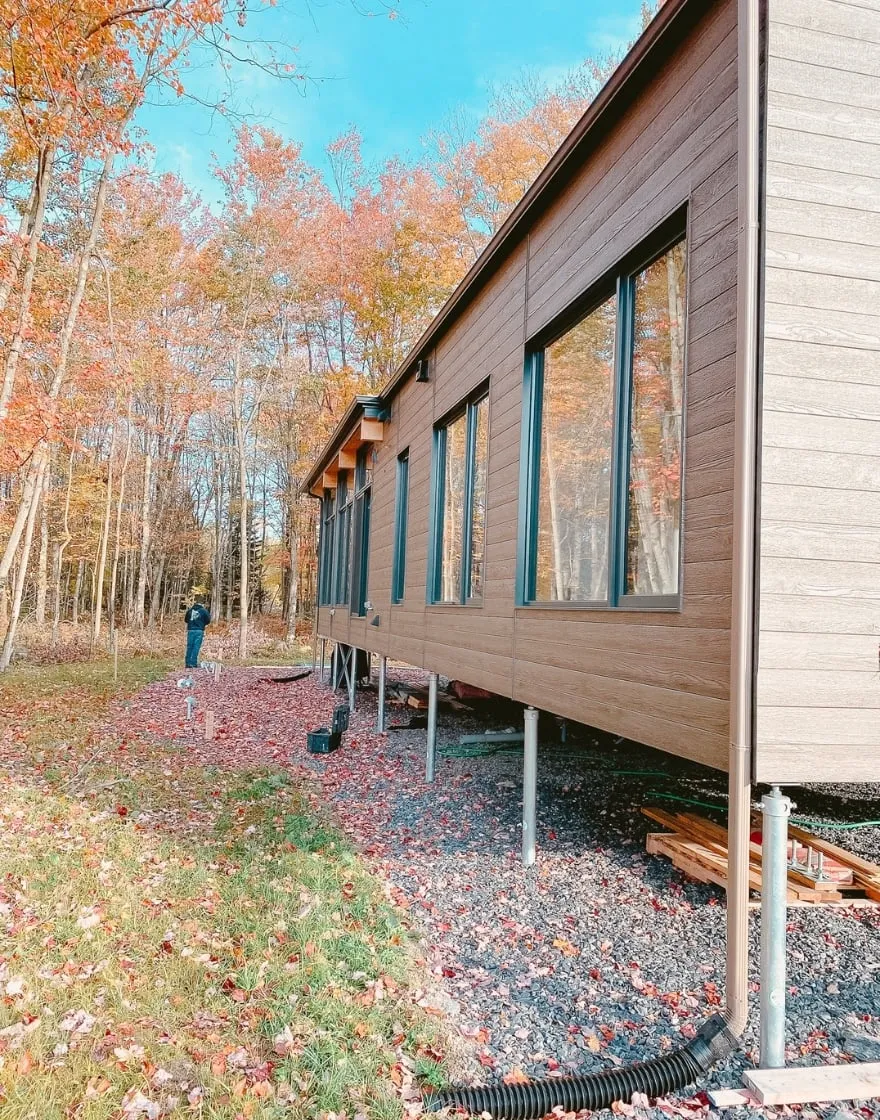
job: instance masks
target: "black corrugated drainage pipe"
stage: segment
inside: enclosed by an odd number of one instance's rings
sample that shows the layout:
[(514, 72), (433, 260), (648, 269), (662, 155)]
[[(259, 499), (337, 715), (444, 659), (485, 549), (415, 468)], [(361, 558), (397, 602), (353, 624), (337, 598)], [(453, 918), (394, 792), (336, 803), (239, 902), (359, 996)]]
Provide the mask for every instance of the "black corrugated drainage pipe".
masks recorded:
[(717, 1062), (739, 1049), (740, 1040), (730, 1029), (724, 1015), (718, 1014), (707, 1021), (689, 1043), (668, 1054), (626, 1067), (570, 1077), (550, 1078), (515, 1084), (501, 1084), (477, 1088), (457, 1087), (424, 1096), (425, 1111), (432, 1112), (448, 1107), (466, 1110), (471, 1115), (489, 1114), (497, 1120), (541, 1120), (557, 1107), (569, 1112), (607, 1108), (618, 1102), (629, 1102), (635, 1093), (642, 1093), (653, 1099), (684, 1088), (694, 1083)]

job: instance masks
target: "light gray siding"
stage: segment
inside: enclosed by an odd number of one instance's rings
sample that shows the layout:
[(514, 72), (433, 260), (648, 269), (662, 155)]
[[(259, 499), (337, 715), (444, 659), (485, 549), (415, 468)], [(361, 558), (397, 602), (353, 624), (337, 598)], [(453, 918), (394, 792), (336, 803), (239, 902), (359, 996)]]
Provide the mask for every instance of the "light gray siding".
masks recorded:
[(880, 349), (880, 0), (769, 0), (767, 83), (764, 366), (762, 416), (760, 583), (756, 725), (757, 778), (764, 781), (880, 781)]

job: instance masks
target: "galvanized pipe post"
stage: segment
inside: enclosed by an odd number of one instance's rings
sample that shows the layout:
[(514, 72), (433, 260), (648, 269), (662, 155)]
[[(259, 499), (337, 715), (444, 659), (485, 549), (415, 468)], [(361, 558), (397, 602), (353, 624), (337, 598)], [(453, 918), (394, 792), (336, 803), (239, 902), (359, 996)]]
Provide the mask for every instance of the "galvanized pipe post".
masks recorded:
[(319, 680), (322, 685), (325, 679), (326, 642), (326, 638), (322, 638), (321, 641), (320, 668), (320, 673)]
[(761, 892), (760, 1067), (769, 1069), (781, 1068), (785, 1065), (786, 947), (788, 848), (788, 819), (791, 809), (790, 799), (775, 786), (762, 799)]
[(426, 782), (433, 782), (435, 778), (436, 740), (437, 718), (438, 675), (434, 673), (429, 673), (429, 684), (426, 763)]
[(348, 678), (349, 694), (349, 710), (353, 713), (355, 709), (356, 689), (356, 680), (355, 676), (356, 670), (356, 649), (349, 645), (348, 650), (349, 680)]
[(531, 867), (536, 861), (536, 806), (538, 727), (539, 712), (534, 707), (527, 707), (524, 713), (524, 758), (523, 791), (522, 844), (522, 862), (525, 867)]
[(377, 729), (379, 733), (383, 733), (386, 728), (386, 682), (387, 660), (386, 656), (381, 656), (379, 663), (378, 696)]

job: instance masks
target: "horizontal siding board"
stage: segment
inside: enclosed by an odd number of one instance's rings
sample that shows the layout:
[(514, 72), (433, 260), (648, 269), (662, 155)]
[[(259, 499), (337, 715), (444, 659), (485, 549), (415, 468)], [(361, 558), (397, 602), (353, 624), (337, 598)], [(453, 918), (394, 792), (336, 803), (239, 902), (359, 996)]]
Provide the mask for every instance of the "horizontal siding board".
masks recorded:
[(864, 634), (788, 633), (768, 632), (761, 635), (761, 656), (762, 670), (807, 670), (840, 673), (844, 672), (877, 674), (877, 638)]
[[(836, 370), (821, 362), (814, 364), (806, 363), (803, 376), (795, 377), (765, 373), (763, 385), (764, 408), (769, 411), (784, 412), (795, 414), (880, 422), (880, 370), (875, 385), (837, 381), (834, 376)], [(825, 375), (824, 379), (809, 377), (812, 372)]]
[[(861, 244), (856, 224), (865, 214), (867, 244), (876, 244), (878, 224), (875, 216), (880, 212), (880, 177), (843, 171), (839, 168), (823, 169), (804, 167), (791, 163), (768, 160), (766, 178), (768, 196), (766, 202), (766, 226), (768, 230), (795, 233), (809, 232), (810, 236), (831, 238)], [(816, 224), (791, 228), (794, 216), (804, 212), (792, 203), (808, 203)]]
[(762, 591), (760, 602), (760, 617), (761, 635), (772, 631), (856, 635), (869, 635), (876, 639), (880, 631), (880, 601), (866, 602), (853, 597), (816, 596), (811, 594), (790, 594)]
[(857, 385), (880, 385), (880, 364), (874, 351), (827, 345), (813, 345), (781, 339), (766, 339), (764, 349), (765, 381), (772, 377), (809, 378), (834, 381), (844, 393), (848, 391), (843, 385), (850, 382)]
[[(761, 492), (761, 511), (763, 523), (783, 522), (806, 526), (838, 528), (855, 526), (862, 529), (880, 527), (880, 492), (793, 484), (783, 485), (764, 482)], [(793, 471), (794, 478), (806, 477)]]
[(762, 592), (797, 596), (810, 595), (818, 598), (872, 600), (880, 610), (880, 555), (862, 560), (854, 559), (844, 562), (827, 562), (788, 556), (784, 558), (762, 555), (760, 578)]
[[(880, 692), (875, 665), (861, 670), (833, 670), (829, 668), (772, 669), (765, 667), (759, 678), (758, 703), (763, 707), (794, 708), (862, 709), (877, 710), (873, 718), (875, 726), (880, 734)], [(880, 736), (874, 745), (880, 747)]]
[(853, 749), (853, 745), (835, 739), (832, 727), (829, 731), (830, 739), (824, 747), (818, 749), (814, 743), (776, 743), (772, 751), (765, 750), (758, 755), (754, 780), (762, 783), (783, 785), (803, 783), (806, 758), (808, 761), (810, 782), (820, 783), (867, 782), (875, 781), (880, 763), (880, 756), (875, 750)]

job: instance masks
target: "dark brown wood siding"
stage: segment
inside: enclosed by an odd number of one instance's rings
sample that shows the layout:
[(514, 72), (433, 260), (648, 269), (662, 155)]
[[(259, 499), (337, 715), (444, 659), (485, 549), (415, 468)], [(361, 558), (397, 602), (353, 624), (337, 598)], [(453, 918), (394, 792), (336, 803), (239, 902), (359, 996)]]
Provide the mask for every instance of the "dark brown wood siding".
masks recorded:
[[(607, 132), (551, 206), (441, 338), (431, 358), (431, 382), (407, 381), (395, 398), (374, 471), (369, 597), (380, 620), (377, 628), (341, 609), (320, 609), (318, 634), (413, 663), (566, 716), (722, 768), (726, 766), (728, 730), (736, 255), (737, 34), (735, 0), (712, 3), (686, 42), (660, 68), (614, 129)], [(684, 202), (688, 204), (689, 269), (683, 558), (683, 609), (673, 613), (514, 607), (524, 343), (620, 261)], [(485, 380), (489, 380), (490, 432), (485, 592), (482, 606), (426, 606), (432, 429), (436, 420)], [(390, 604), (396, 458), (406, 446), (411, 450), (406, 592), (402, 604)]]

